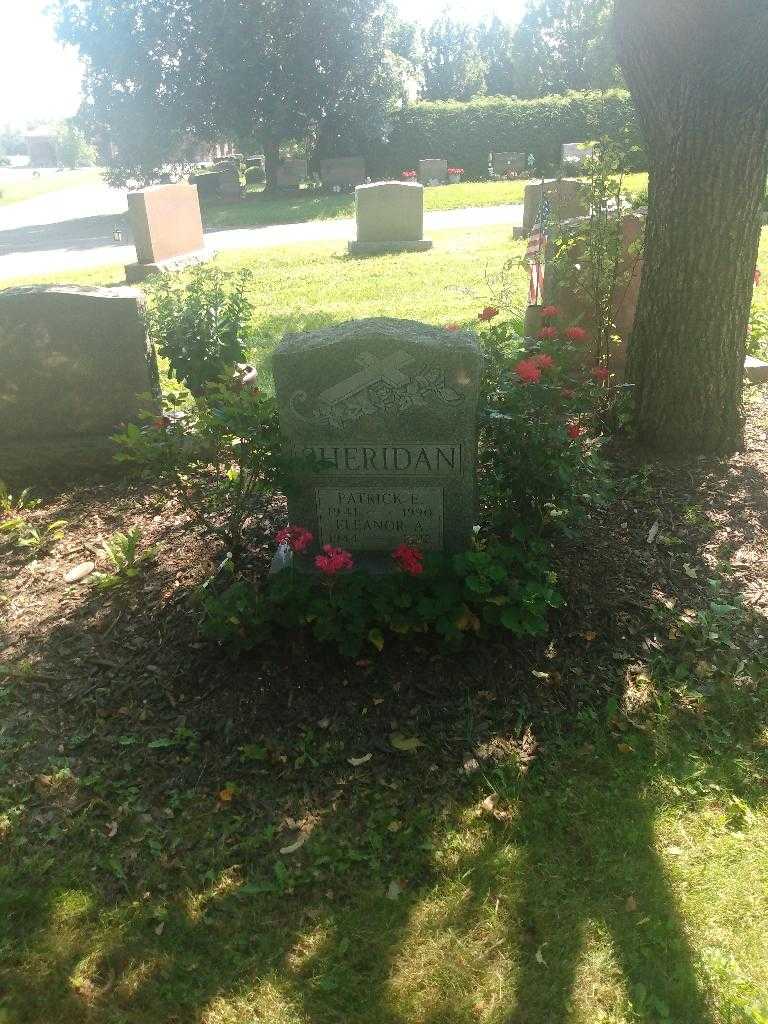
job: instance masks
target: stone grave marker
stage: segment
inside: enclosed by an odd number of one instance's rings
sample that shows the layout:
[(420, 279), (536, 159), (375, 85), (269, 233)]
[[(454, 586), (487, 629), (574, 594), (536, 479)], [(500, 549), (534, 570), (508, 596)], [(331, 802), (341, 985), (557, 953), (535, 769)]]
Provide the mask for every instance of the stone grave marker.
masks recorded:
[(144, 300), (140, 292), (131, 288), (84, 288), (59, 286), (18, 288), (0, 291), (0, 474), (4, 479), (34, 476), (40, 479), (74, 479), (82, 471), (116, 469), (110, 437), (124, 423), (137, 422), (143, 408), (160, 412), (157, 366), (143, 320)]
[(509, 173), (518, 175), (526, 172), (527, 168), (527, 155), (524, 153), (491, 153), (491, 165), (494, 176), (503, 177)]
[(423, 238), (423, 186), (417, 183), (390, 181), (358, 186), (355, 191), (356, 209), (357, 240), (349, 243), (349, 253), (361, 255), (409, 251), (423, 251), (432, 248), (432, 242)]
[(583, 142), (575, 143), (563, 143), (561, 151), (561, 163), (570, 167), (577, 167), (583, 164), (587, 159), (594, 157), (594, 144)]
[(448, 161), (443, 159), (426, 158), (428, 159), (420, 159), (418, 163), (418, 180), (423, 184), (443, 184), (447, 183), (448, 175)]
[(299, 460), (298, 482), (289, 495), (290, 521), (312, 531), (318, 545), (331, 544), (348, 550), (372, 567), (389, 567), (391, 551), (401, 543), (414, 542), (429, 551), (459, 552), (467, 548), (475, 519), (477, 416), (482, 356), (475, 336), (468, 332), (454, 332), (412, 321), (383, 318), (348, 322), (329, 329), (287, 336), (275, 351), (273, 364), (280, 421), (291, 457)]
[(366, 166), (363, 158), (351, 156), (322, 160), (320, 175), (322, 183), (325, 188), (357, 186), (364, 183), (366, 179)]
[(286, 158), (279, 161), (277, 172), (277, 186), (281, 188), (290, 189), (298, 189), (308, 177), (308, 161), (303, 158)]
[(543, 198), (548, 207), (548, 216), (547, 220), (549, 225), (558, 224), (564, 221), (585, 215), (589, 212), (584, 184), (577, 179), (546, 179), (542, 185), (541, 181), (526, 186), (524, 196), (523, 229), (515, 229), (515, 237), (528, 237), (534, 225), (538, 223)]
[(128, 283), (141, 281), (151, 274), (164, 270), (176, 269), (207, 257), (210, 253), (205, 253), (202, 223), (197, 186), (186, 183), (159, 185), (128, 193), (129, 215), (138, 261), (125, 267)]

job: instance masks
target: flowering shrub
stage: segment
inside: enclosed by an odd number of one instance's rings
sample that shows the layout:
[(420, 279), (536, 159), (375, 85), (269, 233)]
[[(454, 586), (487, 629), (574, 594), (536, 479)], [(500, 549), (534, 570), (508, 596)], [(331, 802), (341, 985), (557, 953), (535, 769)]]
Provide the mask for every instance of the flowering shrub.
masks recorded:
[[(278, 484), (281, 461), (278, 455), (277, 423), (274, 400), (254, 387), (241, 387), (239, 378), (228, 377), (209, 386), (193, 406), (181, 409), (181, 395), (168, 395), (169, 404), (177, 406), (172, 416), (150, 417), (146, 426), (130, 425), (114, 439), (120, 448), (117, 458), (146, 479), (165, 496), (172, 493), (202, 531), (219, 542), (235, 568), (242, 565), (248, 552), (265, 529), (261, 517)], [(291, 531), (282, 538), (297, 550), (304, 550), (312, 540)]]
[(316, 557), (345, 562), (330, 575), (320, 566), (320, 575), (299, 571), (278, 572), (260, 589), (244, 579), (235, 580), (222, 594), (209, 589), (202, 593), (205, 634), (226, 643), (229, 649), (249, 649), (304, 628), (320, 643), (334, 643), (343, 654), (354, 657), (367, 650), (382, 650), (390, 635), (434, 634), (452, 647), (459, 647), (467, 635), (497, 636), (502, 631), (521, 638), (546, 633), (548, 610), (563, 603), (549, 565), (548, 545), (519, 526), (502, 542), (493, 538), (458, 556), (425, 555), (417, 548), (402, 544), (391, 553), (401, 572), (374, 576), (351, 569), (349, 554), (333, 548)]
[(408, 169), (403, 171), (401, 177), (405, 180), (415, 180), (417, 176), (417, 171), (412, 169)]
[(464, 168), (455, 167), (447, 169), (447, 174), (451, 177), (461, 177), (464, 172)]
[(536, 339), (525, 340), (518, 334), (519, 322), (496, 321), (480, 332), (487, 355), (485, 386), (486, 416), (480, 435), (480, 494), (486, 515), (494, 528), (500, 531), (521, 520), (540, 527), (556, 525), (569, 530), (586, 506), (603, 498), (607, 485), (607, 473), (597, 453), (597, 438), (585, 444), (589, 426), (593, 426), (607, 372), (601, 366), (591, 370), (586, 362), (582, 329), (561, 324), (558, 307), (550, 306), (541, 310), (545, 322)]

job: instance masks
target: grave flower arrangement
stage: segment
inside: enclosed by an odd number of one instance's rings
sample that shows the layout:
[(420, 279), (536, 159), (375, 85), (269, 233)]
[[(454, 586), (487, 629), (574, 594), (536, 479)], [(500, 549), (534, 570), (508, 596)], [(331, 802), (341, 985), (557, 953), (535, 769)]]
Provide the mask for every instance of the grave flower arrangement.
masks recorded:
[(448, 167), (447, 172), (448, 178), (451, 183), (456, 183), (460, 182), (464, 172), (464, 169), (459, 167)]
[(417, 174), (416, 170), (412, 169), (407, 169), (402, 172), (401, 177), (404, 180), (408, 181), (412, 181), (417, 178)]

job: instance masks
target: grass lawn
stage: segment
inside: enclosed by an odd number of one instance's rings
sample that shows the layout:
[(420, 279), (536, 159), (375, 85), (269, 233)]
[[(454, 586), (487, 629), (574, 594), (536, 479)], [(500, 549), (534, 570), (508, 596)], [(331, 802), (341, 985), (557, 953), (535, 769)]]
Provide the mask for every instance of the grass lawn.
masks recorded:
[[(560, 548), (557, 569), (569, 604), (553, 619), (551, 637), (524, 645), (491, 640), (450, 658), (416, 640), (386, 649), (380, 659), (346, 664), (297, 637), (236, 662), (195, 639), (196, 608), (185, 596), (211, 571), (211, 554), (166, 497), (120, 482), (50, 497), (32, 519), (68, 518), (66, 538), (36, 559), (5, 545), (0, 576), (5, 612), (0, 641), (0, 1016), (2, 1024), (589, 1024), (763, 1024), (768, 1017), (768, 660), (768, 578), (765, 573), (768, 395), (751, 392), (749, 449), (729, 460), (654, 466), (617, 453), (615, 499), (588, 519), (583, 535)], [(127, 589), (107, 593), (62, 583), (63, 571), (99, 549), (99, 537), (138, 523), (161, 550), (157, 564)], [(391, 743), (395, 732), (415, 741), (404, 751)], [(655, 545), (646, 540), (652, 523), (662, 524)]]
[[(286, 331), (304, 330), (362, 316), (395, 316), (442, 324), (454, 321), (474, 321), (478, 310), (491, 301), (499, 286), (498, 271), (505, 261), (524, 254), (524, 242), (512, 240), (509, 226), (430, 232), (436, 247), (427, 253), (408, 253), (361, 259), (349, 258), (340, 242), (297, 244), (280, 248), (222, 254), (217, 258), (222, 267), (249, 267), (255, 275), (251, 291), (255, 307), (253, 357), (259, 359), (270, 351)], [(119, 284), (124, 280), (124, 267), (118, 266), (35, 278), (36, 283), (69, 283), (87, 285)], [(512, 302), (522, 306), (527, 285), (525, 272), (515, 267), (510, 276)], [(27, 278), (2, 283), (7, 287), (33, 283)]]
[[(354, 197), (350, 195), (338, 195), (318, 194), (309, 190), (302, 190), (298, 195), (266, 197), (257, 192), (250, 193), (247, 200), (234, 203), (205, 203), (203, 213), (206, 230), (213, 230), (298, 222), (339, 217), (350, 217), (354, 215)], [(472, 182), (425, 188), (425, 211), (443, 211), (471, 207), (482, 207), (522, 203), (527, 180), (505, 182)], [(647, 186), (647, 174), (629, 175), (626, 181), (627, 190), (634, 193)]]
[(0, 207), (30, 199), (47, 193), (101, 182), (101, 171), (97, 168), (86, 168), (58, 173), (52, 170), (42, 170), (39, 177), (33, 179), (31, 171), (0, 168)]

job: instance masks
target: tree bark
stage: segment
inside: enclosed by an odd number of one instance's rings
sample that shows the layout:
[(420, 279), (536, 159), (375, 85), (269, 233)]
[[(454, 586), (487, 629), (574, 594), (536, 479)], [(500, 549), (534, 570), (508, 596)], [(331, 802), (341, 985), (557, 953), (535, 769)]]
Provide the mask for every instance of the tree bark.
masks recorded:
[(746, 338), (760, 232), (760, 208), (768, 171), (768, 16), (761, 0), (616, 0), (616, 24), (620, 56), (646, 139), (649, 158), (649, 207), (645, 238), (644, 267), (635, 323), (629, 346), (627, 376), (634, 385), (636, 425), (640, 441), (659, 449), (705, 453), (733, 450), (742, 442), (742, 394)]
[(280, 160), (280, 152), (279, 141), (268, 135), (264, 135), (263, 141), (265, 164), (265, 192), (275, 192), (278, 188), (278, 172)]

